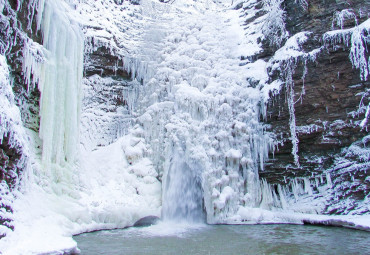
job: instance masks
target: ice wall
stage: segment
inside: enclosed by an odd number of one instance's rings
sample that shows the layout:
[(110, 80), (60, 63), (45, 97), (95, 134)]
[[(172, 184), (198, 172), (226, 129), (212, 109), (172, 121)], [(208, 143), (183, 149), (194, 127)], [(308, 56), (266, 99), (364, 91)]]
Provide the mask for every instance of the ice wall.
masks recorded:
[(81, 98), (81, 86), (83, 70), (83, 45), (84, 41), (82, 33), (78, 24), (73, 22), (66, 14), (60, 11), (59, 1), (47, 0), (42, 11), (40, 9), (38, 15), (42, 15), (41, 28), (43, 39), (43, 45), (46, 50), (46, 60), (42, 68), (41, 81), (39, 84), (39, 89), (41, 93), (40, 110), (41, 119), (40, 128), (40, 137), (43, 142), (43, 153), (42, 155), (43, 163), (47, 165), (53, 163), (60, 165), (67, 163), (74, 163), (78, 154), (79, 132), (79, 121)]
[(31, 29), (33, 21), (36, 25), (37, 29), (41, 31), (43, 44), (42, 47), (30, 39), (27, 40), (23, 52), (24, 56), (23, 69), (25, 76), (25, 81), (28, 86), (33, 86), (37, 84), (41, 93), (40, 106), (40, 137), (43, 142), (43, 148), (42, 159), (47, 169), (51, 163), (61, 165), (75, 162), (79, 140), (79, 120), (81, 99), (81, 85), (83, 73), (83, 56), (84, 38), (79, 24), (70, 17), (66, 11), (69, 7), (65, 1), (45, 0), (31, 0), (28, 4), (28, 29)]

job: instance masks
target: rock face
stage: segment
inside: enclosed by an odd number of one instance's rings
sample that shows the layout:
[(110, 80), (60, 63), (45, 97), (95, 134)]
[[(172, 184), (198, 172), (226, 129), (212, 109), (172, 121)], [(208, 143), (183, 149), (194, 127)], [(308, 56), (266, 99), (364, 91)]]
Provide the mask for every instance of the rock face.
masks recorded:
[[(81, 141), (86, 149), (92, 149), (98, 146), (104, 146), (111, 143), (121, 136), (127, 133), (128, 128), (132, 125), (132, 108), (134, 103), (135, 97), (130, 95), (135, 91), (134, 86), (141, 86), (131, 80), (129, 75), (123, 69), (123, 63), (116, 70), (112, 70), (115, 65), (115, 57), (107, 53), (104, 57), (93, 60), (89, 60), (88, 64), (85, 68), (84, 86), (83, 88), (84, 94), (81, 121), (82, 125), (81, 130)], [(114, 64), (108, 64), (111, 60)], [(94, 114), (94, 118), (90, 117)], [(93, 56), (95, 57), (96, 51)]]
[(28, 15), (29, 15), (27, 6), (31, 0), (24, 0), (22, 7), (18, 7), (18, 1), (5, 1), (1, 16), (1, 20), (0, 24), (1, 28), (0, 37), (2, 41), (1, 54), (6, 56), (10, 69), (12, 80), (13, 92), (15, 95), (16, 104), (20, 109), (22, 117), (25, 127), (32, 129), (37, 132), (39, 128), (39, 104), (40, 94), (36, 84), (26, 84), (26, 75), (22, 69), (24, 57), (23, 49), (29, 40), (39, 43), (41, 42), (41, 36), (39, 32), (35, 33), (36, 27), (35, 21), (29, 24)]
[[(0, 182), (4, 182), (8, 185), (3, 185), (0, 189), (0, 194), (2, 198), (0, 202), (0, 208), (6, 212), (4, 215), (0, 214), (0, 225), (4, 226), (10, 229), (13, 229), (12, 221), (12, 217), (5, 217), (13, 212), (11, 205), (6, 199), (7, 196), (9, 196), (9, 192), (15, 188), (18, 181), (18, 175), (21, 173), (22, 169), (18, 168), (16, 164), (20, 160), (22, 151), (17, 148), (12, 148), (9, 144), (9, 133), (2, 141), (0, 145)], [(0, 238), (4, 235), (0, 234)]]
[[(260, 177), (274, 184), (285, 184), (287, 179), (298, 177), (313, 177), (328, 172), (331, 176), (335, 188), (331, 191), (336, 202), (328, 201), (325, 213), (364, 213), (370, 210), (360, 206), (361, 202), (369, 198), (370, 186), (368, 175), (369, 165), (365, 164), (359, 157), (348, 152), (349, 146), (359, 146), (363, 149), (362, 153), (367, 153), (368, 149), (367, 138), (362, 139), (368, 135), (367, 127), (360, 128), (359, 123), (365, 118), (365, 111), (360, 109), (364, 105), (368, 105), (370, 99), (365, 95), (370, 85), (369, 80), (360, 80), (360, 70), (354, 68), (349, 60), (350, 46), (344, 44), (332, 45), (326, 45), (322, 40), (324, 33), (333, 29), (332, 24), (336, 25), (334, 18), (335, 13), (350, 8), (355, 13), (358, 25), (369, 18), (369, 6), (364, 5), (364, 1), (336, 1), (309, 1), (307, 10), (302, 9), (293, 1), (285, 1), (284, 5), (286, 13), (286, 30), (292, 35), (304, 31), (312, 32), (311, 39), (306, 42), (303, 47), (311, 50), (320, 47), (324, 48), (316, 60), (298, 64), (293, 75), (294, 87), (294, 95), (295, 123), (299, 142), (298, 146), (299, 166), (295, 165), (292, 153), (291, 133), (289, 121), (290, 117), (287, 101), (287, 93), (285, 86), (278, 95), (272, 96), (268, 104), (266, 123), (270, 126), (272, 132), (279, 138), (280, 142), (274, 155), (271, 154), (265, 170), (260, 173)], [(344, 28), (356, 26), (355, 17), (345, 19)], [(351, 185), (340, 185), (351, 181)], [(348, 203), (341, 203), (340, 200), (347, 200)], [(308, 72), (303, 75), (305, 68)]]
[[(27, 152), (25, 148), (25, 139), (24, 135), (21, 131), (23, 126), (38, 131), (39, 121), (38, 113), (39, 109), (39, 94), (37, 89), (32, 86), (25, 83), (25, 78), (22, 68), (23, 55), (22, 49), (31, 35), (36, 40), (40, 40), (40, 36), (36, 34), (32, 35), (31, 31), (26, 29), (28, 25), (27, 18), (27, 10), (18, 10), (18, 1), (6, 1), (1, 4), (0, 25), (0, 51), (1, 55), (6, 57), (6, 63), (1, 63), (1, 78), (0, 93), (1, 93), (0, 130), (0, 225), (4, 226), (9, 229), (13, 229), (12, 220), (12, 203), (14, 199), (13, 192), (18, 189), (27, 164)], [(4, 235), (4, 229), (1, 230), (0, 236)], [(19, 108), (23, 123), (18, 113)], [(26, 7), (29, 1), (24, 1)]]
[(157, 224), (160, 219), (156, 216), (147, 216), (143, 218), (142, 218), (135, 222), (133, 226), (136, 227), (144, 227), (153, 225)]

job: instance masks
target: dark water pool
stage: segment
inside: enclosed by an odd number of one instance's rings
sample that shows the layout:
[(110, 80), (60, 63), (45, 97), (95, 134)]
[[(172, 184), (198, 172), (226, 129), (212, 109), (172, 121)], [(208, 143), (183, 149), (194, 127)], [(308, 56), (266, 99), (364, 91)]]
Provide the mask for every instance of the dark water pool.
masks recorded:
[(249, 254), (370, 254), (370, 232), (342, 228), (300, 225), (201, 225), (195, 226), (159, 223), (158, 225), (144, 228), (134, 228), (119, 230), (102, 231), (83, 234), (74, 237), (83, 255), (89, 255), (102, 254), (106, 255), (137, 254)]

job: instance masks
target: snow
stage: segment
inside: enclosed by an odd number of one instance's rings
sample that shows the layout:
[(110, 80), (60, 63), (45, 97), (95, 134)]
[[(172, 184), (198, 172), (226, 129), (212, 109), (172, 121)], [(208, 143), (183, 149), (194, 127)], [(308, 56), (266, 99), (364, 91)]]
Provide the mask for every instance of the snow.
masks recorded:
[[(148, 0), (142, 0), (140, 5), (133, 5), (127, 0), (118, 4), (111, 0), (62, 1), (61, 7), (54, 0), (30, 1), (30, 20), (35, 14), (44, 39), (42, 46), (32, 41), (26, 41), (23, 70), (27, 84), (32, 86), (38, 83), (42, 98), (40, 134), (22, 130), (18, 109), (14, 104), (8, 79), (2, 80), (0, 85), (7, 91), (0, 94), (4, 98), (0, 117), (10, 120), (6, 130), (1, 126), (1, 134), (11, 129), (21, 144), (29, 144), (30, 161), (24, 188), (17, 192), (17, 200), (8, 199), (13, 207), (14, 232), (1, 228), (7, 235), (0, 243), (0, 249), (4, 254), (61, 253), (68, 251), (78, 251), (71, 235), (87, 231), (130, 226), (141, 217), (154, 215), (178, 221), (182, 219), (193, 221), (205, 216), (207, 223), (247, 224), (274, 223), (290, 223), (301, 224), (305, 222), (340, 225), (363, 229), (370, 229), (370, 219), (366, 216), (318, 216), (331, 196), (333, 184), (330, 173), (319, 175), (291, 178), (285, 184), (273, 185), (259, 178), (259, 171), (263, 170), (265, 161), (276, 144), (273, 138), (260, 121), (261, 116), (266, 117), (266, 105), (270, 94), (277, 94), (284, 85), (288, 88), (291, 136), (296, 165), (299, 165), (297, 132), (309, 132), (318, 126), (297, 127), (295, 123), (293, 74), (296, 62), (314, 60), (322, 48), (305, 53), (301, 46), (312, 36), (308, 31), (289, 36), (285, 30), (282, 1), (265, 1), (265, 14), (244, 26), (243, 19), (254, 17), (258, 10), (256, 0), (245, 1), (242, 5), (251, 9), (250, 13), (230, 8), (230, 1), (225, 1), (219, 5), (207, 0), (193, 2), (179, 0), (170, 5)], [(123, 67), (131, 76), (132, 80), (119, 83), (110, 77), (95, 75), (82, 79), (82, 62), (89, 63), (88, 55), (104, 46), (112, 55), (123, 61)], [(268, 62), (262, 59), (251, 61), (262, 51), (261, 40), (271, 35), (271, 30), (278, 29), (272, 40), (277, 45), (284, 44)], [(105, 97), (123, 86), (121, 98), (127, 100), (125, 106), (116, 106)], [(346, 153), (368, 160), (368, 151), (359, 145), (353, 145)], [(358, 68), (363, 68), (361, 44), (355, 43), (352, 58), (361, 60)], [(281, 69), (282, 76), (271, 82), (269, 72)], [(2, 57), (0, 72), (7, 78), (6, 62)], [(340, 38), (338, 33), (328, 33), (327, 38)], [(358, 29), (369, 29), (367, 20)], [(271, 23), (277, 16), (279, 23)], [(356, 33), (354, 29), (343, 33)], [(203, 205), (207, 212), (203, 216)], [(267, 26), (270, 31), (262, 31)], [(304, 7), (306, 2), (299, 1)]]
[[(0, 211), (0, 219), (12, 221), (14, 220), (13, 215), (5, 208), (7, 207), (11, 208), (13, 205), (15, 197), (11, 191), (20, 187), (18, 173), (19, 169), (28, 169), (29, 152), (28, 141), (28, 137), (22, 124), (20, 111), (15, 104), (13, 91), (12, 90), (10, 81), (9, 68), (4, 55), (0, 55), (0, 134), (0, 143), (2, 143), (4, 138), (7, 137), (9, 146), (21, 154), (21, 155), (15, 166), (11, 169), (6, 174), (12, 177), (13, 187), (9, 187), (5, 180), (0, 180), (0, 192), (2, 208)], [(9, 234), (11, 231), (9, 227), (5, 224), (0, 227), (0, 235)], [(7, 166), (6, 161), (1, 165)], [(7, 169), (2, 169), (2, 171), (7, 171)], [(9, 225), (13, 225), (11, 221)]]
[[(13, 138), (9, 139), (13, 146), (22, 147), (24, 157), (29, 157), (29, 161), (24, 160), (20, 163), (28, 164), (30, 168), (24, 167), (23, 186), (19, 191), (13, 191), (18, 198), (14, 200), (10, 195), (9, 202), (14, 211), (11, 218), (14, 222), (14, 232), (1, 228), (7, 235), (0, 243), (0, 250), (5, 254), (38, 254), (42, 253), (61, 254), (65, 252), (77, 251), (76, 244), (71, 237), (73, 234), (100, 229), (132, 226), (136, 220), (148, 215), (160, 215), (161, 201), (160, 197), (161, 185), (157, 178), (158, 174), (150, 160), (145, 157), (148, 153), (146, 143), (139, 128), (131, 131), (128, 135), (115, 140), (109, 145), (97, 149), (93, 140), (85, 146), (78, 146), (80, 127), (83, 49), (83, 36), (79, 26), (72, 17), (74, 13), (64, 2), (59, 5), (54, 0), (46, 0), (37, 12), (40, 18), (40, 26), (44, 39), (43, 46), (29, 40), (23, 52), (30, 52), (25, 55), (25, 70), (35, 80), (28, 80), (29, 86), (37, 83), (41, 92), (41, 120), (40, 135), (30, 130), (25, 132), (20, 119), (19, 109), (14, 105), (5, 58), (1, 58), (2, 83), (0, 96), (4, 97), (1, 118), (1, 134), (8, 132)], [(8, 194), (7, 188), (2, 183), (1, 192)]]
[(1, 109), (0, 116), (2, 124), (0, 131), (0, 141), (2, 141), (5, 136), (9, 137), (11, 147), (22, 147), (26, 146), (26, 141), (27, 137), (25, 136), (21, 121), (20, 112), (14, 101), (14, 95), (10, 83), (9, 71), (7, 63), (5, 57), (2, 55), (0, 55), (0, 82)]
[(285, 45), (278, 50), (277, 51), (274, 56), (274, 59), (278, 61), (288, 60), (290, 58), (298, 58), (299, 56), (303, 56), (305, 53), (302, 51), (301, 46), (303, 44), (308, 40), (308, 35), (312, 34), (309, 32), (300, 32), (292, 36), (286, 41)]
[(286, 16), (285, 12), (282, 7), (283, 0), (263, 0), (263, 9), (267, 12), (267, 16), (264, 22), (263, 28), (263, 33), (270, 43), (270, 45), (280, 46), (284, 39), (287, 37), (288, 33), (285, 27), (285, 16)]
[(224, 223), (229, 224), (295, 224), (312, 224), (332, 226), (340, 226), (344, 227), (369, 231), (370, 229), (369, 223), (370, 221), (370, 216), (357, 216), (337, 215), (339, 216), (331, 215), (323, 215), (305, 214), (301, 214), (285, 212), (275, 212), (258, 208), (242, 208), (238, 211), (238, 215)]
[(370, 31), (370, 19), (367, 19), (362, 23), (352, 28), (345, 29), (341, 29), (328, 32), (323, 35), (323, 40), (330, 46), (335, 46), (342, 43), (346, 45), (351, 45), (349, 58), (350, 58), (353, 67), (360, 70), (360, 76), (361, 80), (366, 81), (370, 72), (369, 58), (368, 60), (365, 53), (369, 51), (367, 51), (366, 46), (367, 38)]
[[(50, 174), (44, 172), (40, 163), (40, 150), (31, 156), (33, 172), (30, 176), (24, 191), (13, 203), (15, 231), (9, 233), (0, 244), (0, 249), (7, 254), (35, 254), (51, 252), (58, 254), (76, 249), (76, 244), (71, 237), (72, 235), (93, 230), (124, 227), (133, 225), (136, 220), (148, 215), (155, 215), (160, 216), (160, 210), (161, 202), (160, 198), (161, 186), (157, 178), (157, 173), (152, 164), (148, 159), (137, 156), (134, 160), (126, 155), (124, 151), (142, 151), (141, 143), (136, 143), (139, 138), (130, 134), (109, 145), (92, 152), (82, 151), (80, 165), (77, 173), (72, 176), (68, 183), (64, 183), (66, 176), (58, 176), (63, 179), (50, 181)], [(29, 131), (30, 136), (37, 141), (37, 135), (33, 131)]]

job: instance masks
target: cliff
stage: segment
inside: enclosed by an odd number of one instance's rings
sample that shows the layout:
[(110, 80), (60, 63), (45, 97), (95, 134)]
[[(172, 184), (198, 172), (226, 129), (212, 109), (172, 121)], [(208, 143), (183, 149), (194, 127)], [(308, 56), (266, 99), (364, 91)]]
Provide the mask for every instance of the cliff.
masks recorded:
[[(274, 184), (285, 183), (290, 179), (301, 177), (308, 177), (312, 180), (317, 176), (327, 173), (331, 175), (333, 186), (330, 197), (326, 204), (324, 212), (330, 214), (365, 213), (369, 210), (364, 201), (368, 201), (369, 189), (368, 168), (368, 131), (366, 109), (369, 103), (367, 93), (370, 84), (367, 77), (361, 75), (360, 70), (355, 68), (349, 59), (354, 42), (336, 42), (325, 40), (326, 32), (338, 29), (350, 29), (368, 20), (369, 8), (363, 1), (340, 2), (336, 1), (309, 1), (307, 7), (303, 8), (293, 1), (285, 1), (282, 6), (286, 12), (286, 29), (290, 35), (305, 31), (310, 31), (310, 38), (301, 47), (306, 51), (320, 49), (320, 54), (313, 60), (306, 60), (297, 63), (293, 74), (295, 122), (298, 147), (299, 167), (294, 162), (292, 152), (291, 132), (289, 122), (290, 117), (287, 90), (284, 86), (280, 93), (271, 97), (267, 107), (267, 117), (266, 122), (270, 127), (272, 132), (278, 137), (279, 143), (274, 154), (266, 165), (266, 170), (260, 173), (260, 177)], [(362, 34), (365, 46), (369, 31), (363, 30)], [(365, 59), (370, 55), (365, 51)], [(365, 125), (360, 124), (365, 119)]]

